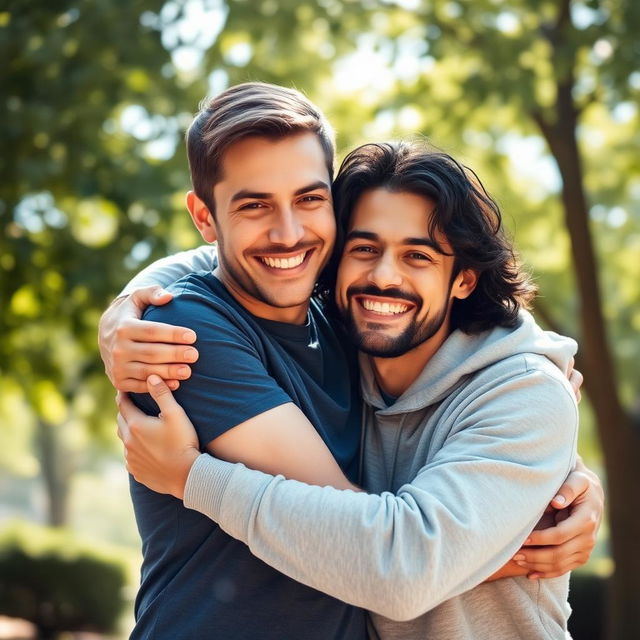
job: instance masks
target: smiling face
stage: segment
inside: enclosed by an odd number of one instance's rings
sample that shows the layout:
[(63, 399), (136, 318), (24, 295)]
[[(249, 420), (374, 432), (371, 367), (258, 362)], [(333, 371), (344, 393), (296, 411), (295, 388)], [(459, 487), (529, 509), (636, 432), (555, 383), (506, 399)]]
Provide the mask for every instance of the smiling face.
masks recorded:
[(233, 296), (250, 312), (260, 317), (290, 323), (305, 322), (310, 296), (319, 273), (329, 258), (335, 237), (335, 223), (326, 158), (317, 136), (312, 133), (301, 133), (276, 140), (259, 137), (248, 137), (234, 144), (225, 152), (222, 162), (222, 179), (212, 188), (216, 210), (215, 221), (202, 202), (192, 192), (188, 198), (188, 206), (195, 223), (207, 241), (219, 240), (219, 268), (217, 274)]
[(448, 335), (450, 310), (454, 299), (467, 297), (474, 290), (475, 274), (465, 271), (453, 275), (454, 256), (445, 236), (439, 232), (432, 238), (427, 231), (435, 203), (425, 197), (406, 192), (391, 192), (381, 187), (364, 192), (358, 200), (352, 213), (342, 258), (340, 263), (336, 288), (337, 303), (343, 313), (350, 332), (359, 349), (375, 357), (390, 358), (401, 356), (426, 343), (431, 345), (430, 353), (434, 352)]

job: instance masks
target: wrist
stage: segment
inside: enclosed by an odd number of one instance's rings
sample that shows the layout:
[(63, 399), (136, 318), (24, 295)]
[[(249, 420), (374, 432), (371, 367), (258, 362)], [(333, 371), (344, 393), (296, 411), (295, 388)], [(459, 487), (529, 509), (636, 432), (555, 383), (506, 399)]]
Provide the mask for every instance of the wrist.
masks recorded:
[(194, 447), (190, 447), (184, 451), (180, 457), (180, 461), (178, 471), (176, 475), (176, 481), (171, 492), (178, 499), (183, 500), (187, 480), (192, 467), (195, 461), (200, 456), (200, 451)]

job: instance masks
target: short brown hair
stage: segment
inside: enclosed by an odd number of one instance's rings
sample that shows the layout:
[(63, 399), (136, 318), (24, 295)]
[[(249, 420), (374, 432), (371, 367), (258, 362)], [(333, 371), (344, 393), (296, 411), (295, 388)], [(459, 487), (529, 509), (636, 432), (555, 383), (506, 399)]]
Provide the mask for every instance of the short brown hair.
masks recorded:
[(223, 154), (229, 146), (247, 137), (256, 136), (277, 140), (300, 132), (311, 132), (317, 135), (324, 153), (329, 174), (332, 180), (335, 147), (333, 130), (321, 111), (299, 91), (261, 82), (251, 82), (233, 86), (212, 99), (205, 99), (186, 134), (188, 158), (193, 188), (196, 194), (215, 216), (215, 204), (213, 200), (213, 187), (221, 178), (221, 167)]

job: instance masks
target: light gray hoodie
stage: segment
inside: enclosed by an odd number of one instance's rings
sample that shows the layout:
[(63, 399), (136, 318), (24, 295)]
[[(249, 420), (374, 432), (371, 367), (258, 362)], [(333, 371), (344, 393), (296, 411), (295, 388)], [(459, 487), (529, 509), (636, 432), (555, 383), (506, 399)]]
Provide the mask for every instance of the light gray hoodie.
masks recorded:
[(480, 584), (507, 561), (520, 547), (575, 462), (577, 415), (576, 401), (563, 373), (575, 348), (573, 341), (542, 332), (525, 313), (517, 330), (499, 328), (472, 337), (457, 331), (450, 336), (409, 389), (389, 408), (383, 402), (366, 357), (361, 359), (365, 403), (364, 484), (370, 494), (316, 487), (259, 472), (202, 455), (193, 466), (185, 491), (185, 505), (207, 514), (231, 535), (245, 542), (256, 556), (295, 579), (372, 612), (372, 636), (386, 639), (399, 638), (469, 640), (553, 639), (566, 637), (568, 577), (537, 581), (515, 578)]
[[(230, 534), (248, 544), (254, 554), (291, 577), (371, 611), (371, 636), (385, 639), (476, 640), (547, 639), (566, 638), (568, 577), (537, 581), (515, 578), (480, 584), (515, 553), (574, 464), (577, 423), (576, 402), (564, 375), (576, 343), (540, 330), (526, 313), (516, 330), (498, 328), (472, 337), (457, 331), (450, 336), (409, 389), (388, 408), (383, 401), (366, 357), (361, 358), (364, 403), (363, 482), (370, 494), (315, 487), (258, 472), (202, 455), (191, 470), (185, 493), (185, 505), (209, 515)], [(168, 284), (190, 270), (211, 268), (213, 258), (209, 247), (155, 263), (130, 283), (125, 292), (152, 283)]]

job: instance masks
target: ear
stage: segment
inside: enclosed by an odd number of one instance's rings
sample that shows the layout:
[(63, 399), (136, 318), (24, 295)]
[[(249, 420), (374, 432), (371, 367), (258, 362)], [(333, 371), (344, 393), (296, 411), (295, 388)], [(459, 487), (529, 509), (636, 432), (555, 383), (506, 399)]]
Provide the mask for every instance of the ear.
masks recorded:
[(451, 298), (466, 299), (474, 290), (478, 281), (478, 275), (473, 269), (464, 269), (466, 270), (461, 270), (455, 278), (451, 291)]
[(199, 231), (204, 240), (209, 243), (215, 242), (217, 238), (217, 232), (213, 215), (204, 203), (193, 191), (189, 191), (186, 196), (186, 204), (194, 224)]

